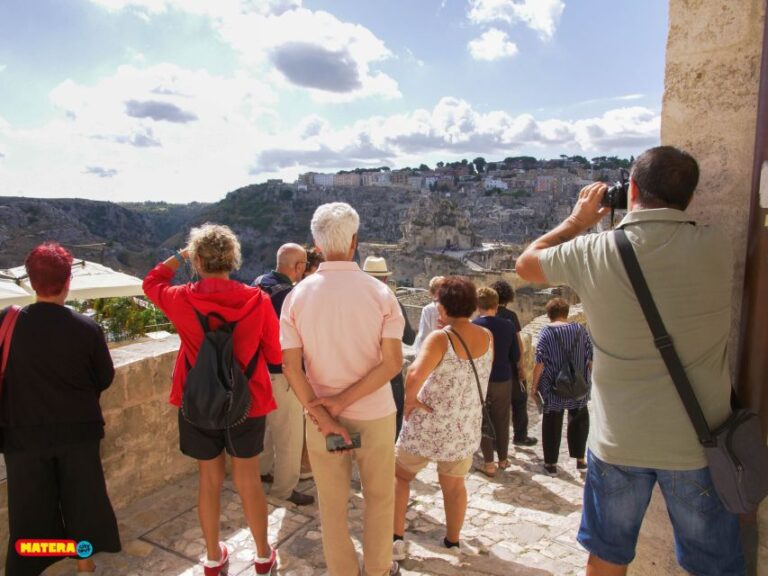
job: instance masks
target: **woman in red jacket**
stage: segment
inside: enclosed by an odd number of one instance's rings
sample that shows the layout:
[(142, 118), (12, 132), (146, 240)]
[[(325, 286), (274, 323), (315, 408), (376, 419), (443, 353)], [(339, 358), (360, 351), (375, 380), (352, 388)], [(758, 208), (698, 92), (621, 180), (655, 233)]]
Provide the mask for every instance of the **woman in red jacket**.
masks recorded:
[[(198, 315), (222, 318), (227, 323), (235, 322), (233, 355), (243, 370), (259, 351), (256, 367), (249, 381), (252, 403), (246, 419), (238, 425), (222, 430), (202, 429), (187, 421), (180, 409), (178, 420), (181, 452), (199, 461), (199, 516), (207, 550), (207, 559), (204, 563), (204, 576), (219, 576), (227, 565), (229, 553), (225, 544), (219, 541), (220, 497), (225, 473), (224, 450), (231, 455), (233, 481), (241, 498), (246, 519), (257, 547), (256, 574), (269, 574), (277, 562), (276, 553), (267, 540), (268, 510), (260, 479), (258, 456), (263, 448), (266, 414), (276, 408), (266, 363), (280, 364), (279, 323), (268, 297), (260, 290), (229, 279), (230, 273), (238, 269), (241, 262), (240, 244), (232, 231), (226, 226), (207, 224), (191, 230), (187, 247), (151, 270), (143, 282), (144, 292), (173, 322), (182, 341), (174, 369), (170, 403), (180, 408), (188, 372), (195, 363), (204, 335)], [(170, 283), (176, 271), (186, 259), (201, 278), (197, 281), (173, 287)]]

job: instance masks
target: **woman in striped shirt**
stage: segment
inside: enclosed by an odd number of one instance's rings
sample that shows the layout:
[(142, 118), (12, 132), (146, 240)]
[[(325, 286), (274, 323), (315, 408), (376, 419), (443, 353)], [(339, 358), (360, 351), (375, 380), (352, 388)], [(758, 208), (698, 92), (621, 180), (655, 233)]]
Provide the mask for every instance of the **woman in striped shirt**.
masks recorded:
[(554, 298), (547, 303), (546, 311), (551, 323), (541, 331), (536, 350), (536, 362), (533, 375), (532, 396), (543, 403), (542, 438), (546, 473), (551, 476), (557, 475), (557, 465), (562, 433), (564, 411), (568, 410), (567, 438), (570, 457), (576, 458), (578, 471), (586, 469), (585, 451), (589, 427), (589, 417), (587, 405), (590, 393), (578, 400), (560, 397), (555, 393), (553, 385), (560, 369), (570, 356), (576, 370), (580, 370), (589, 385), (592, 360), (592, 343), (586, 330), (580, 323), (568, 323), (569, 304), (561, 298)]

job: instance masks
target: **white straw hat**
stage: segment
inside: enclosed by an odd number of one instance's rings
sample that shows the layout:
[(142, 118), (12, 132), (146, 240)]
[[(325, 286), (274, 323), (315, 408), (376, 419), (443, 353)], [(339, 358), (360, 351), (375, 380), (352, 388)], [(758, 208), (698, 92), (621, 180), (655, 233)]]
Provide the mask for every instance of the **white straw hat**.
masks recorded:
[(370, 256), (366, 258), (363, 267), (363, 271), (375, 277), (386, 276), (391, 275), (391, 272), (388, 270), (386, 260), (382, 257)]

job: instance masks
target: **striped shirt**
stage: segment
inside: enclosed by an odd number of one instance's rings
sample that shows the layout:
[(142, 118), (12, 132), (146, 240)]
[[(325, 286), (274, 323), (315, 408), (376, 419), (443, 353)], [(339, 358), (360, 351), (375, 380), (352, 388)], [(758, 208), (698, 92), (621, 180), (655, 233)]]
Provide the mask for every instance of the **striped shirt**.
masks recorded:
[(544, 368), (539, 383), (539, 391), (544, 401), (544, 412), (551, 412), (586, 407), (590, 394), (579, 400), (566, 399), (556, 395), (553, 390), (553, 384), (561, 368), (570, 355), (576, 369), (581, 370), (591, 390), (591, 383), (588, 364), (592, 359), (593, 352), (590, 338), (585, 328), (578, 323), (545, 326), (540, 334), (536, 349), (536, 364), (543, 364)]

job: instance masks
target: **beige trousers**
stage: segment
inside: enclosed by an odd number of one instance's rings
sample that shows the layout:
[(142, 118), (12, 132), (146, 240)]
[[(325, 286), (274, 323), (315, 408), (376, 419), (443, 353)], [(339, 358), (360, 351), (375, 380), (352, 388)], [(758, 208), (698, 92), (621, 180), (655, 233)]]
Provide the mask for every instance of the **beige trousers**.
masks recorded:
[(270, 493), (275, 498), (286, 499), (291, 495), (299, 480), (304, 434), (303, 408), (283, 374), (270, 374), (274, 397), (278, 408), (267, 415), (263, 452), (260, 456), (260, 471), (262, 475), (272, 473), (274, 478)]
[(349, 533), (347, 508), (350, 495), (352, 459), (356, 460), (360, 473), (364, 501), (363, 536), (364, 576), (388, 576), (392, 561), (392, 526), (394, 511), (394, 482), (395, 460), (394, 455), (395, 413), (380, 419), (366, 421), (341, 418), (340, 422), (351, 432), (361, 433), (361, 448), (353, 451), (334, 453), (326, 451), (326, 440), (311, 421), (306, 422), (307, 447), (317, 488), (325, 558), (330, 576), (353, 576), (359, 573), (357, 556)]

